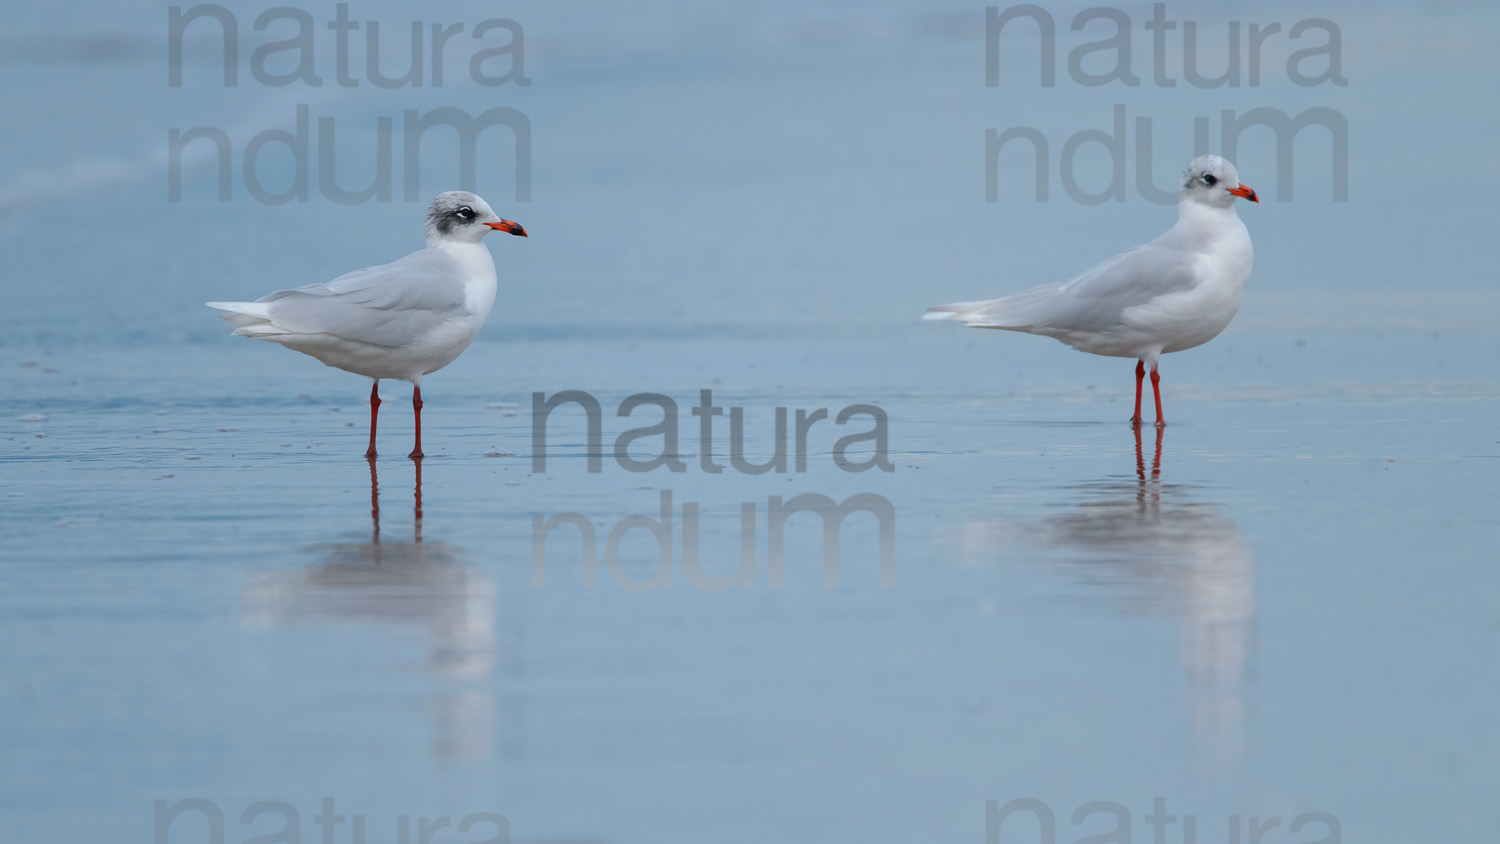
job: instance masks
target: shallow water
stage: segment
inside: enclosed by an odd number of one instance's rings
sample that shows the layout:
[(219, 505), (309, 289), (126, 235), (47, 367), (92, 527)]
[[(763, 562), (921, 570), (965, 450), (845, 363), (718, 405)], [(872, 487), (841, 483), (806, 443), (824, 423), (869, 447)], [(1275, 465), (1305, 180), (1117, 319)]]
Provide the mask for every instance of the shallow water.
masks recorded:
[[(513, 841), (1036, 841), (1035, 820), (1019, 814), (988, 839), (999, 804), (1032, 797), (1054, 814), (1059, 841), (1110, 832), (1113, 802), (1138, 840), (1151, 840), (1153, 811), (1176, 817), (1165, 840), (1236, 841), (1318, 841), (1480, 841), (1500, 830), (1500, 735), (1494, 723), (1500, 539), (1500, 328), (1481, 212), (1500, 177), (1478, 149), (1495, 116), (1443, 105), (1446, 80), (1495, 75), (1494, 57), (1460, 50), (1486, 16), (1333, 8), (1348, 44), (1349, 88), (1220, 91), (1234, 106), (1334, 104), (1351, 118), (1351, 202), (1330, 202), (1323, 159), (1299, 158), (1296, 202), (1275, 202), (1274, 147), (1244, 141), (1239, 170), (1267, 202), (1241, 210), (1259, 250), (1250, 297), (1232, 329), (1207, 346), (1162, 360), (1166, 430), (1129, 428), (1132, 362), (1079, 355), (1050, 340), (915, 321), (925, 304), (1015, 290), (1146, 238), (1171, 222), (1169, 207), (983, 201), (982, 129), (1031, 122), (1072, 132), (1104, 121), (1119, 89), (986, 90), (974, 8), (943, 16), (894, 4), (876, 13), (771, 6), (749, 21), (653, 6), (568, 20), (534, 5), (514, 9), (536, 48), (530, 89), (451, 86), (422, 105), (513, 104), (537, 126), (533, 198), (513, 203), (503, 173), (481, 191), (533, 236), (490, 243), (502, 272), (502, 300), (483, 336), (456, 364), (424, 381), (424, 462), (411, 462), (408, 386), (383, 382), (379, 461), (364, 461), (368, 383), (272, 346), (229, 337), (200, 303), (323, 278), (415, 249), (421, 204), (214, 203), (212, 173), (194, 175), (175, 204), (149, 157), (165, 128), (288, 111), (306, 89), (165, 87), (159, 29), (140, 29), (141, 52), (106, 60), (1, 63), (27, 116), (90, 84), (99, 110), (139, 93), (110, 142), (14, 132), (0, 161), (0, 242), (11, 266), (0, 302), (0, 804), (17, 840), (207, 840), (202, 812), (160, 813), (202, 797), (235, 843), (290, 828), (315, 841), (331, 799), (342, 840), (418, 841), (418, 818), (450, 820), (430, 841), (495, 840), (500, 815)], [(1411, 155), (1424, 119), (1446, 129), (1470, 188), (1433, 202), (1438, 165)], [(363, 89), (310, 100), (355, 127), (420, 98)], [(664, 418), (654, 406), (620, 417), (621, 402), (645, 392), (675, 401), (677, 442), (647, 436), (622, 452), (616, 437)], [(1128, 104), (1187, 125), (1213, 92), (1145, 89)], [(539, 454), (533, 400), (583, 390), (601, 405), (597, 442), (576, 404), (554, 411)], [(34, 188), (61, 177), (108, 226), (72, 227), (76, 207)], [(834, 417), (865, 404), (883, 412), (889, 472), (869, 463), (873, 416)], [(785, 471), (746, 472), (776, 455), (776, 408), (788, 417)], [(1434, 50), (1393, 56), (1379, 47), (1393, 27)], [(722, 411), (705, 442), (693, 409), (706, 389)], [(25, 19), (17, 43), (44, 43), (56, 29)], [(1160, 134), (1160, 169), (1188, 147)], [(627, 467), (667, 451), (683, 469)], [(797, 412), (828, 411), (797, 443)]]
[[(1432, 781), (1454, 786), (1421, 797), (1447, 829), (1482, 829), (1489, 819), (1460, 784), (1493, 782), (1490, 650), (1497, 626), (1495, 437), (1472, 423), (1500, 409), (1494, 383), (1169, 387), (1173, 425), (1138, 438), (1125, 423), (1127, 392), (1078, 384), (984, 395), (963, 375), (883, 391), (819, 392), (796, 365), (807, 353), (710, 383), (717, 406), (747, 408), (745, 458), (762, 463), (773, 452), (774, 406), (812, 410), (875, 402), (889, 414), (891, 471), (844, 472), (833, 462), (834, 435), (809, 430), (806, 472), (705, 474), (688, 374), (663, 389), (678, 401), (683, 471), (626, 472), (607, 443), (632, 424), (613, 415), (624, 389), (597, 391), (604, 413), (600, 472), (590, 474), (582, 411), (551, 417), (546, 472), (534, 472), (529, 388), (631, 383), (656, 360), (689, 359), (699, 343), (643, 340), (624, 356), (609, 342), (482, 343), (426, 390), (426, 452), (419, 479), (404, 456), (363, 461), (364, 410), (356, 381), (249, 342), (50, 358), (4, 370), (6, 393), (47, 420), (5, 423), (5, 646), (12, 672), (6, 780), (15, 815), (38, 830), (112, 828), (147, 836), (153, 800), (204, 796), (236, 812), (260, 800), (285, 800), (309, 818), (327, 794), (393, 839), (397, 817), (502, 813), (520, 839), (700, 839), (733, 820), (731, 838), (771, 838), (791, 826), (817, 837), (929, 833), (979, 840), (985, 799), (1038, 797), (1063, 814), (1090, 800), (1113, 800), (1143, 818), (1158, 795), (1211, 830), (1235, 815), (1335, 814), (1350, 840), (1368, 830), (1435, 828), (1392, 796)], [(892, 519), (891, 571), (883, 584), (876, 502), (844, 523), (834, 587), (814, 515), (785, 520), (783, 585), (770, 586), (770, 501), (805, 494), (879, 496)], [(955, 350), (989, 352), (915, 327), (897, 343), (839, 343), (879, 371), (942, 371)], [(1286, 367), (1311, 353), (1283, 339), (1237, 335), (1221, 349)], [(609, 554), (610, 533), (632, 516), (662, 520), (662, 492), (671, 494), (668, 574), (662, 575), (658, 539), (638, 527)], [(750, 585), (714, 592), (690, 581), (684, 531), (692, 524), (700, 570), (730, 583), (749, 552)], [(526, 353), (563, 361), (555, 385), (489, 372)], [(382, 415), (386, 454), (406, 449), (405, 391), (388, 389)], [(577, 513), (596, 534), (592, 589), (575, 526), (539, 535), (537, 520)], [(760, 344), (720, 340), (702, 365), (726, 373)], [(233, 378), (158, 379), (186, 350), (203, 370), (237, 373)], [(711, 454), (727, 465), (727, 419), (718, 419)], [(1378, 770), (1382, 787), (1342, 771)]]

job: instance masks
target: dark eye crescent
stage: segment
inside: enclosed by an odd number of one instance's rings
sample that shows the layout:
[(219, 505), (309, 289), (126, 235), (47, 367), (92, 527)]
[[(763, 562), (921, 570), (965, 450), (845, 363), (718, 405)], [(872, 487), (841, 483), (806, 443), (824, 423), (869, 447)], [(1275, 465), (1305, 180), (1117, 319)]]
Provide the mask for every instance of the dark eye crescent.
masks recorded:
[(460, 208), (455, 212), (455, 216), (459, 217), (460, 219), (469, 220), (475, 217), (474, 211), (469, 206), (465, 206)]
[(1215, 185), (1218, 181), (1216, 177), (1211, 174), (1203, 176), (1202, 180), (1206, 185), (1211, 186)]

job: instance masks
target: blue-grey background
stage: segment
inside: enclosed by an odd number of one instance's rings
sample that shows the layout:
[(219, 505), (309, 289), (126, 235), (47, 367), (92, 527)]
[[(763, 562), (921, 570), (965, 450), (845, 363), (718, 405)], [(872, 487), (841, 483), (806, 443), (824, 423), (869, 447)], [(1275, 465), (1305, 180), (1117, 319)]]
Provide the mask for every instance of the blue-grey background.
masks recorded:
[[(409, 23), (462, 25), (440, 87), (377, 89), (354, 50), (355, 89), (335, 85), (334, 3), (310, 3), (321, 87), (260, 85), (249, 73), (252, 50), (293, 30), (252, 26), (269, 4), (238, 4), (239, 85), (225, 87), (218, 31), (202, 20), (187, 30), (182, 87), (169, 87), (166, 5), (88, 2), (9, 8), (0, 40), (0, 256), (0, 821), (15, 840), (208, 841), (201, 814), (158, 827), (156, 801), (211, 800), (235, 843), (291, 826), (316, 841), (325, 797), (373, 841), (402, 841), (400, 817), (452, 820), (431, 841), (492, 840), (494, 825), (454, 828), (475, 813), (504, 815), (515, 842), (985, 841), (986, 802), (1035, 797), (1056, 813), (1058, 841), (1109, 832), (1111, 815), (1072, 816), (1093, 800), (1120, 804), (1136, 840), (1149, 840), (1155, 798), (1211, 842), (1279, 817), (1262, 841), (1481, 841), (1500, 835), (1500, 734), (1496, 722), (1500, 302), (1491, 247), (1497, 186), (1495, 10), (1461, 3), (1167, 3), (1170, 89), (1152, 83), (1151, 4), (1128, 4), (1139, 87), (1080, 85), (1067, 74), (1068, 53), (1112, 27), (1068, 28), (1082, 5), (1047, 4), (1057, 23), (1057, 86), (1039, 85), (1035, 28), (1016, 22), (1001, 39), (1001, 85), (986, 87), (983, 4), (880, 3), (355, 5), (350, 19), (381, 24), (386, 74), (410, 67)], [(1334, 202), (1328, 133), (1314, 126), (1295, 140), (1294, 197), (1279, 196), (1276, 140), (1265, 128), (1245, 133), (1235, 163), (1264, 201), (1239, 205), (1258, 250), (1248, 301), (1224, 337), (1161, 363), (1169, 429), (1137, 440), (1128, 427), (1131, 362), (1083, 356), (1049, 340), (916, 321), (935, 302), (995, 296), (1074, 273), (1169, 226), (1175, 212), (1135, 193), (1136, 118), (1151, 118), (1155, 184), (1165, 187), (1194, 153), (1193, 122), (1254, 108), (1334, 108), (1349, 121), (1349, 201)], [(502, 286), (489, 326), (461, 360), (427, 379), (421, 521), (417, 523), (406, 385), (384, 383), (377, 537), (364, 447), (367, 383), (284, 350), (231, 337), (202, 304), (326, 279), (418, 249), (426, 200), (459, 178), (440, 131), (424, 139), (420, 202), (401, 202), (404, 110), (517, 108), (532, 124), (531, 197), (517, 202), (513, 146), (504, 128), (481, 137), (477, 190), (532, 237), (490, 239)], [(689, 410), (703, 388), (744, 411), (751, 459), (773, 452), (773, 411), (877, 404), (889, 415), (891, 473), (837, 467), (831, 423), (812, 429), (807, 472), (707, 475), (697, 465), (705, 450), (727, 463), (728, 415), (706, 449)], [(627, 395), (657, 391), (677, 400), (686, 473), (587, 472), (580, 412), (557, 413), (546, 472), (532, 473), (531, 393), (586, 389), (603, 403), (605, 439), (655, 419), (614, 415)], [(857, 513), (844, 524), (839, 585), (825, 588), (818, 520), (802, 514), (787, 523), (785, 585), (767, 585), (768, 499), (881, 495), (895, 512), (894, 585), (880, 588), (875, 518)], [(313, 116), (311, 200), (269, 207), (250, 198), (240, 166), (255, 133), (291, 127), (300, 104)], [(1073, 133), (1110, 129), (1115, 104), (1127, 110), (1128, 201), (1085, 207), (1061, 190), (1058, 154)], [(672, 586), (628, 590), (604, 563), (609, 532), (633, 514), (658, 518), (662, 490), (673, 495)], [(1183, 22), (1197, 23), (1203, 73), (1224, 70), (1229, 22), (1283, 25), (1264, 45), (1261, 84), (1203, 89), (1182, 82)], [(394, 203), (335, 204), (317, 190), (318, 117), (333, 118), (339, 183), (370, 183), (378, 117), (395, 121)], [(474, 24), (494, 16), (523, 26), (526, 85), (480, 86), (467, 73)], [(220, 203), (213, 160), (187, 159), (181, 201), (168, 202), (167, 131), (219, 127), (233, 140), (232, 198)], [(726, 574), (742, 559), (741, 504), (753, 503), (754, 588), (708, 593), (684, 580), (683, 503), (696, 503), (703, 568)], [(1335, 23), (1344, 85), (1288, 82), (1289, 30), (1306, 17)], [(998, 202), (985, 202), (985, 130), (1036, 127), (1050, 142), (1051, 201), (1035, 202), (1032, 164), (1020, 145), (1002, 154)], [(547, 542), (545, 586), (533, 584), (533, 520), (576, 512), (596, 527), (598, 585), (585, 588), (578, 532), (560, 527)], [(622, 544), (623, 573), (645, 580), (658, 558), (648, 533), (632, 530)], [(1076, 175), (1091, 190), (1108, 182), (1107, 158), (1085, 146)], [(269, 147), (260, 164), (268, 188), (290, 182), (290, 158)], [(1034, 822), (1016, 815), (997, 840), (1036, 841)], [(296, 810), (247, 820), (240, 813), (265, 800)]]

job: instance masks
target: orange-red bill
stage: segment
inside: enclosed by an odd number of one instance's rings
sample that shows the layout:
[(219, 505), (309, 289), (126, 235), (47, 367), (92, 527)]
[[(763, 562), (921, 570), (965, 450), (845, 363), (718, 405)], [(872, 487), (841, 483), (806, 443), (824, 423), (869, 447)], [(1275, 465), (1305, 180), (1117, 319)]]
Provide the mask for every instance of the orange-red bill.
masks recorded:
[(528, 236), (525, 230), (520, 224), (507, 220), (501, 220), (498, 222), (488, 222), (484, 224), (493, 229), (506, 232), (517, 236), (526, 237)]
[(1227, 189), (1229, 193), (1249, 200), (1258, 203), (1258, 197), (1254, 190), (1240, 183), (1237, 187), (1233, 188)]

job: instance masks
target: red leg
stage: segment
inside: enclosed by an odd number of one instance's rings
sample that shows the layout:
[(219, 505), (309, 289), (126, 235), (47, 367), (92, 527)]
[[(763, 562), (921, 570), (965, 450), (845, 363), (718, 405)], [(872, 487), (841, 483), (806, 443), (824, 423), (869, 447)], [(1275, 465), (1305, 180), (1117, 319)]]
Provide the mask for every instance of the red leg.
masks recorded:
[(420, 459), (424, 457), (421, 446), (421, 412), (423, 405), (419, 387), (414, 387), (413, 399), (412, 401), (414, 410), (415, 422), (415, 446), (412, 452), (408, 456), (413, 459)]
[(1159, 387), (1160, 376), (1155, 365), (1153, 365), (1150, 373), (1150, 377), (1153, 387), (1157, 416), (1156, 426), (1163, 429), (1166, 425), (1162, 408), (1162, 402)]
[(1129, 421), (1134, 427), (1140, 427), (1142, 423), (1141, 410), (1142, 389), (1145, 372), (1144, 361), (1138, 361), (1136, 369), (1136, 386), (1134, 414)]
[(369, 445), (365, 457), (372, 459), (377, 457), (376, 444), (376, 433), (378, 409), (381, 403), (378, 393), (378, 378), (372, 388), (370, 398), (371, 416)]

